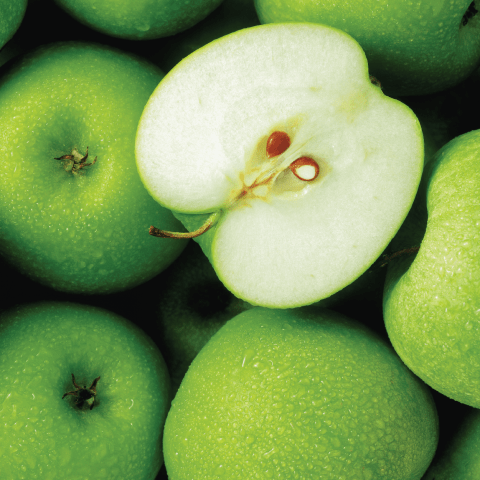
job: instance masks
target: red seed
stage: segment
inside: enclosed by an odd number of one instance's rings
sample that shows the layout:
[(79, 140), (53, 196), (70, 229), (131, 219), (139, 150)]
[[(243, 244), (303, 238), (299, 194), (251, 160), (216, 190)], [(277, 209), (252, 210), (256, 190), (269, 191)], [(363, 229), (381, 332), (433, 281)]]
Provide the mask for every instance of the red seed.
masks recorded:
[(269, 137), (267, 141), (266, 148), (267, 157), (270, 158), (277, 156), (285, 152), (289, 147), (291, 143), (290, 138), (287, 133), (280, 131), (274, 131)]
[(289, 166), (290, 170), (301, 180), (306, 181), (313, 181), (318, 177), (320, 169), (318, 163), (310, 157), (300, 157), (293, 162)]

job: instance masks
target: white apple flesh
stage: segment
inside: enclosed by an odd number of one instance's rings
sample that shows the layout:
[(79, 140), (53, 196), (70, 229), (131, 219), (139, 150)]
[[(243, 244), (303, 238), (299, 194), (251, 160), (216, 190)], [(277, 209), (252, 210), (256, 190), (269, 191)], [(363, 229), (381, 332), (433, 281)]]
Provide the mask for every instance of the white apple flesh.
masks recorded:
[(191, 232), (201, 228), (196, 239), (210, 260), (219, 278), (238, 297), (253, 304), (276, 308), (289, 308), (309, 304), (329, 296), (351, 283), (371, 266), (398, 230), (413, 202), (423, 168), (423, 139), (418, 121), (410, 109), (398, 101), (385, 96), (377, 84), (370, 79), (365, 54), (355, 40), (337, 29), (320, 25), (289, 23), (264, 25), (241, 30), (208, 44), (183, 60), (164, 78), (147, 103), (137, 130), (136, 151), (138, 169), (146, 188), (157, 201), (173, 211)]

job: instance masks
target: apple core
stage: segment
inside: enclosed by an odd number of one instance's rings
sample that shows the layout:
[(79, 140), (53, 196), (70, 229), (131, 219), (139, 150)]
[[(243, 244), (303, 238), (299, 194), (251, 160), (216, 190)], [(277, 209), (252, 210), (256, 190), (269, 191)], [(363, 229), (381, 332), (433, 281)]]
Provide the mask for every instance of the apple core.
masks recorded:
[(292, 163), (289, 167), (292, 172), (295, 176), (301, 180), (306, 181), (310, 181), (314, 180), (318, 177), (319, 173), (319, 167), (317, 163), (312, 159), (308, 157), (300, 157)]
[[(233, 189), (226, 207), (217, 211), (210, 215), (201, 227), (194, 231), (185, 233), (164, 231), (151, 225), (148, 234), (162, 238), (174, 238), (181, 239), (198, 237), (209, 230), (221, 217), (221, 212), (248, 205), (248, 199), (262, 199), (267, 201), (271, 194), (277, 195), (290, 191), (298, 191), (303, 189), (302, 183), (295, 182), (290, 173), (303, 182), (312, 182), (318, 178), (320, 171), (320, 166), (312, 157), (302, 156), (292, 161), (301, 147), (305, 146), (305, 142), (298, 146), (291, 152), (287, 152), (291, 145), (291, 138), (287, 132), (276, 130), (267, 139), (264, 154), (261, 148), (255, 148), (249, 162), (247, 164), (245, 170), (239, 173), (241, 188)], [(258, 143), (262, 145), (265, 140), (263, 136)], [(329, 169), (324, 168), (324, 173)]]

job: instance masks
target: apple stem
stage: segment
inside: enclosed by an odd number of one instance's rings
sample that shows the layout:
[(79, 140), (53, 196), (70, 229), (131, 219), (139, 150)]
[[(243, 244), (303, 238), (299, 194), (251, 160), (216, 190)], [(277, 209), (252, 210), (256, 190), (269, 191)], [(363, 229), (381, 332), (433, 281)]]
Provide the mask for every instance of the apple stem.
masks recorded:
[(172, 232), (159, 229), (153, 226), (149, 227), (149, 233), (150, 235), (162, 238), (167, 238), (186, 239), (198, 237), (215, 225), (220, 217), (221, 211), (217, 211), (210, 215), (201, 227), (195, 231), (182, 233), (178, 232)]
[(407, 255), (411, 255), (412, 253), (416, 253), (420, 250), (420, 246), (414, 246), (416, 247), (411, 247), (400, 250), (389, 255), (387, 254), (381, 256), (372, 266), (369, 271), (371, 272), (379, 268), (386, 267), (394, 258), (401, 257)]

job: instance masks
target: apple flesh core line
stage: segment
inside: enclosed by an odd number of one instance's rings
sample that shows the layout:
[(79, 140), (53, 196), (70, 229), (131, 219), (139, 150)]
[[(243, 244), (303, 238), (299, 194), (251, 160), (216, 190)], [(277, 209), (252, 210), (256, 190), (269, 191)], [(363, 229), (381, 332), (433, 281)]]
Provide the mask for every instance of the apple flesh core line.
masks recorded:
[[(303, 181), (310, 182), (316, 179), (320, 172), (320, 168), (318, 164), (314, 159), (305, 156), (298, 158), (291, 163), (291, 157), (287, 157), (285, 160), (269, 168), (266, 174), (262, 173), (251, 185), (245, 186), (237, 196), (233, 200), (227, 208), (228, 209), (251, 192), (256, 187), (263, 185), (271, 184), (280, 173), (287, 168), (299, 179)], [(204, 224), (197, 230), (190, 232), (183, 233), (161, 230), (153, 226), (149, 227), (149, 235), (165, 238), (194, 238), (200, 236), (211, 228), (220, 218), (221, 209), (208, 217)], [(286, 132), (278, 131), (274, 131), (267, 140), (266, 147), (266, 154), (267, 158), (274, 158), (279, 156), (286, 152), (292, 143), (289, 136)]]

